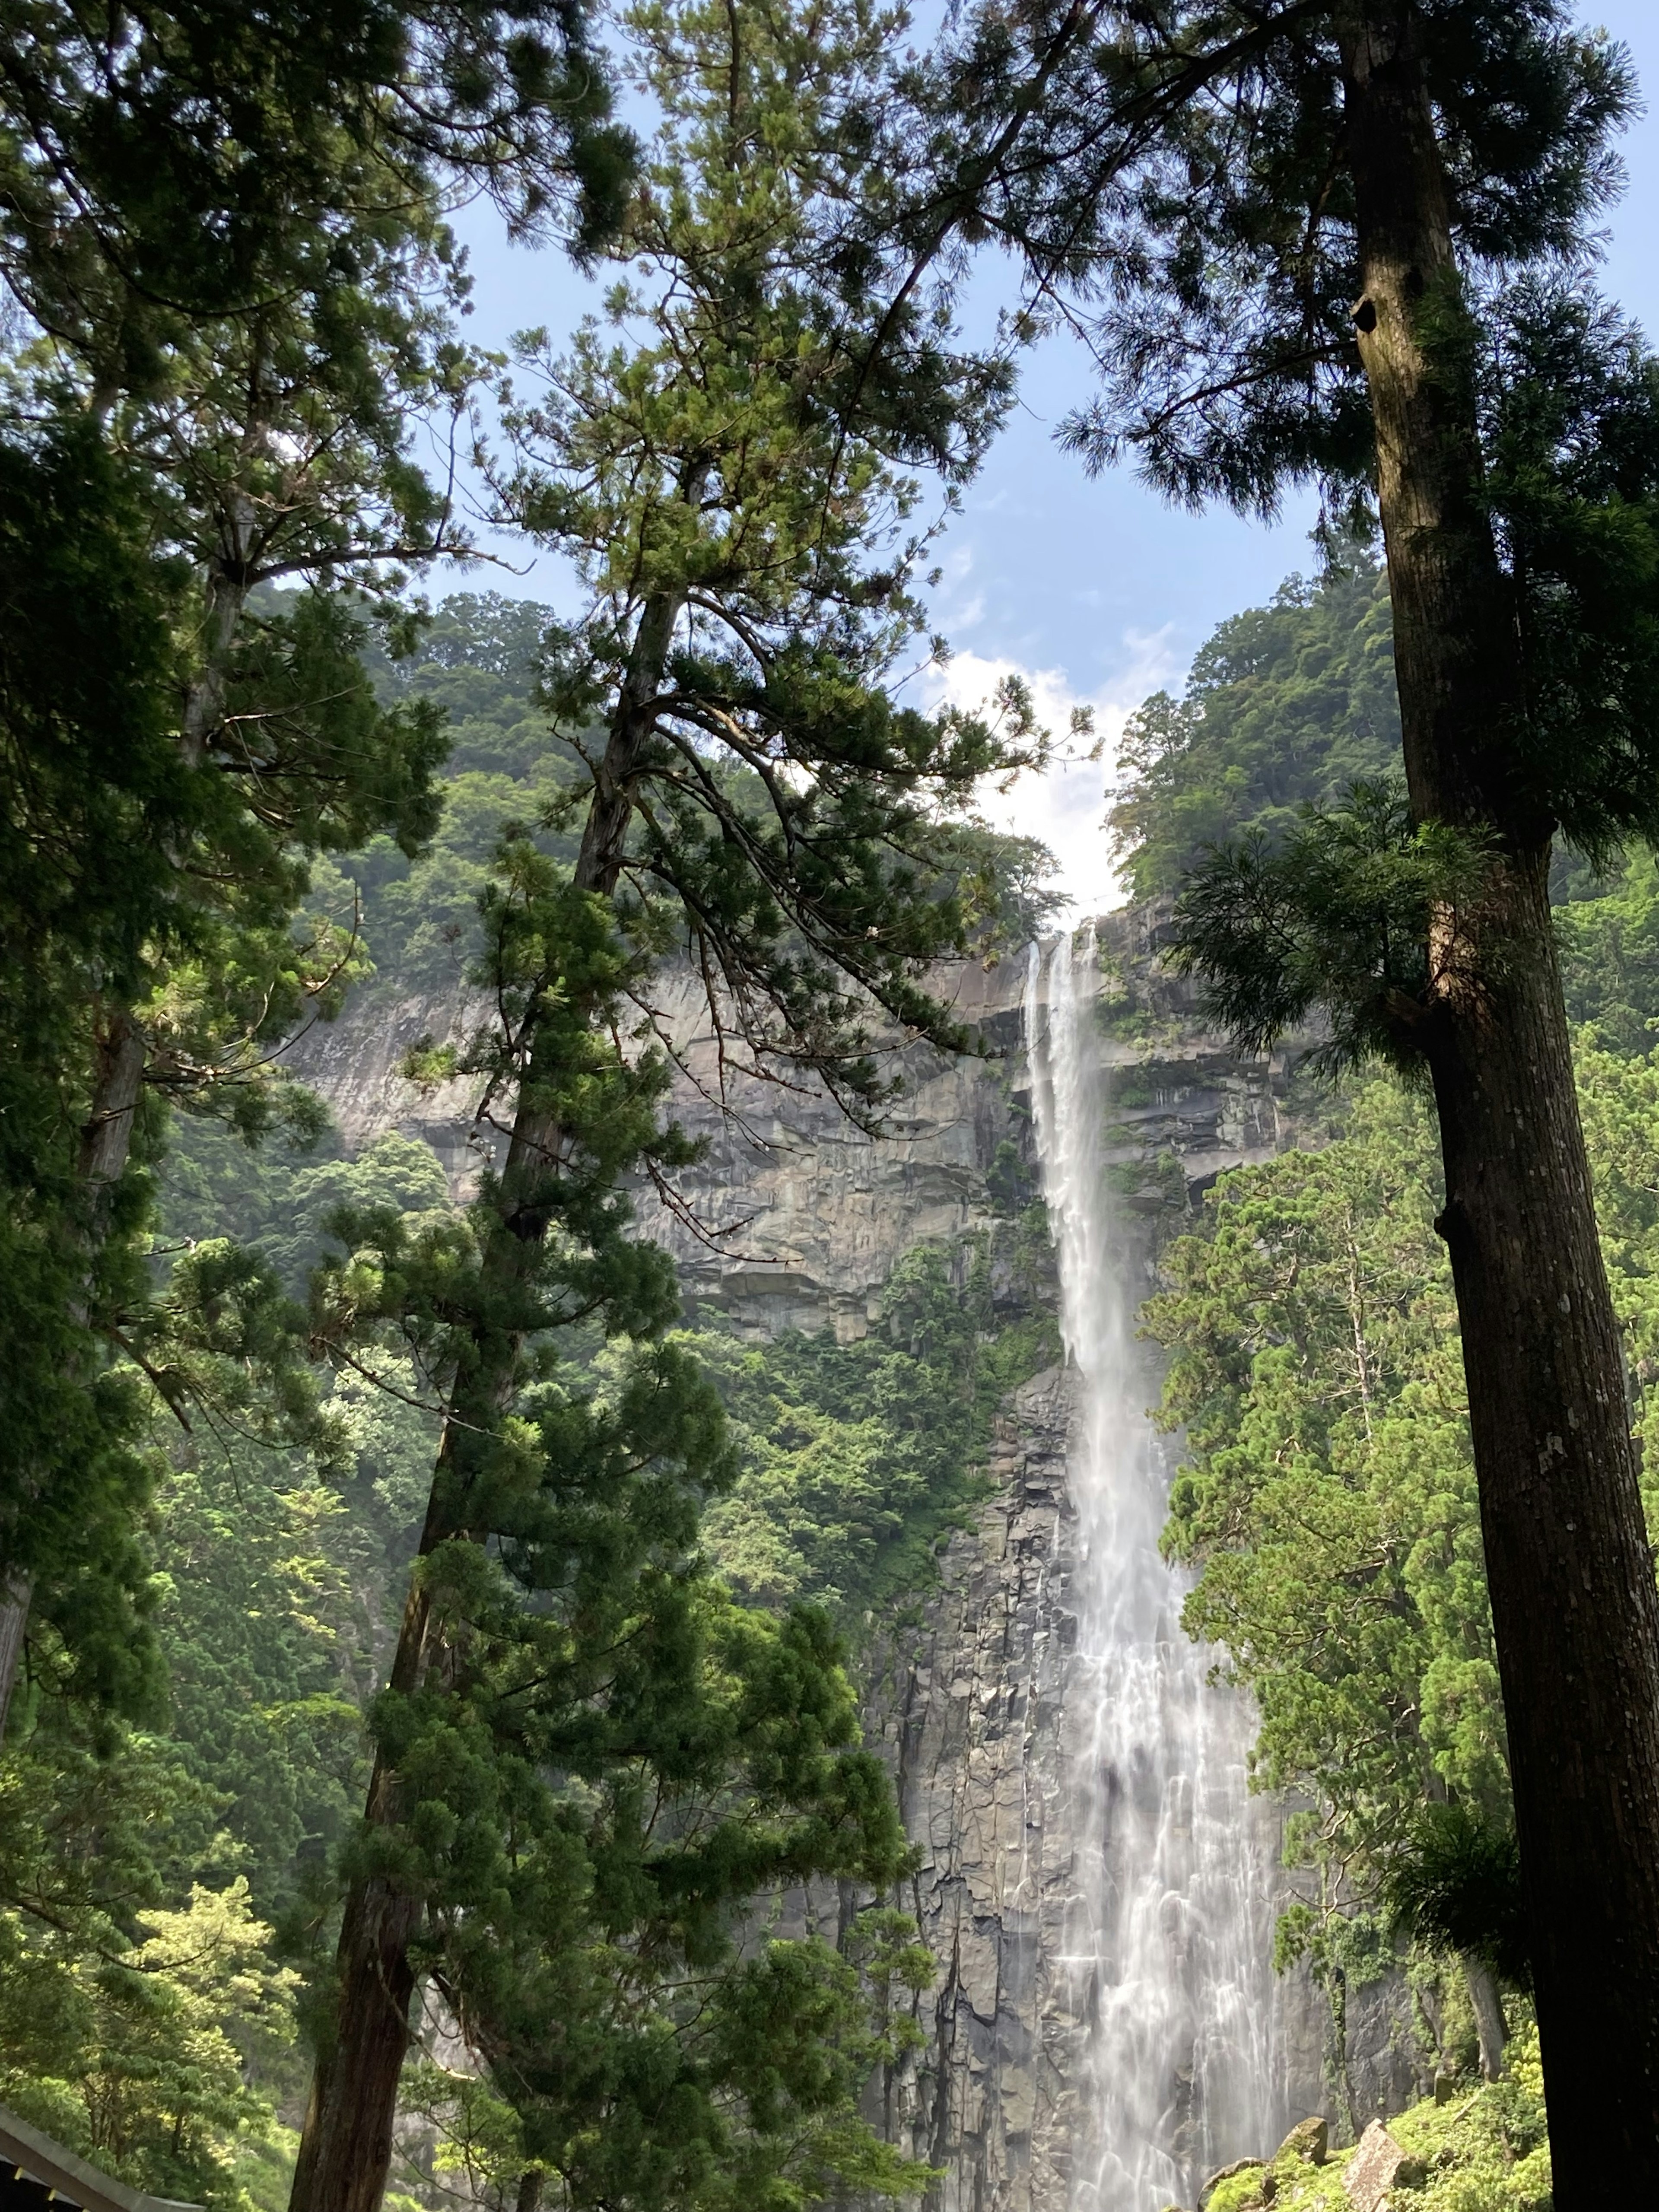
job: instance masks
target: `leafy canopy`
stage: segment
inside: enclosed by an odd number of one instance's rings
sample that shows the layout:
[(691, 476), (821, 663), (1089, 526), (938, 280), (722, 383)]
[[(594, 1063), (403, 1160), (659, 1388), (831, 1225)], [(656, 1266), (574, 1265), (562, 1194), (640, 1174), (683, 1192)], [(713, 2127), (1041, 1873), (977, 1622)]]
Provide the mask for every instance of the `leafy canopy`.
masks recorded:
[(1215, 847), (1254, 834), (1273, 847), (1295, 830), (1302, 808), (1337, 804), (1356, 782), (1375, 783), (1400, 769), (1400, 731), (1386, 578), (1370, 559), (1355, 551), (1328, 565), (1315, 583), (1288, 580), (1269, 606), (1249, 611), (1220, 624), (1195, 657), (1179, 699), (1156, 694), (1130, 720), (1119, 755), (1119, 781), (1109, 817), (1117, 854), (1135, 899), (1176, 894)]

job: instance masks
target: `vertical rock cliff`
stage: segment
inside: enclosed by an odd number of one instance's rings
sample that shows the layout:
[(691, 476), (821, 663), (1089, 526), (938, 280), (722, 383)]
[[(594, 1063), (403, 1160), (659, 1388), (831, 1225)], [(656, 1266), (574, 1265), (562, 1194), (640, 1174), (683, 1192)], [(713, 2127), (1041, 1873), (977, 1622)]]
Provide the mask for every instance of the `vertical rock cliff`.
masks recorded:
[[(1016, 1391), (1000, 1413), (985, 1502), (939, 1559), (938, 1582), (908, 1627), (877, 1627), (866, 1654), (868, 1732), (890, 1760), (918, 1861), (911, 1900), (940, 1975), (916, 2007), (921, 2048), (892, 2081), (872, 2086), (892, 2139), (941, 2170), (933, 2212), (1066, 2212), (1085, 2014), (1060, 1952), (1077, 1859), (1067, 1784), (1079, 1722), (1067, 1703), (1075, 1523), (1066, 1483), (1073, 1385), (1054, 1368)], [(987, 1178), (1030, 1164), (1029, 1087), (1021, 1050), (1019, 963), (1011, 963), (953, 982), (960, 1014), (980, 1032), (985, 1056), (949, 1060), (912, 1047), (901, 1052), (905, 1091), (885, 1134), (874, 1139), (849, 1127), (827, 1097), (726, 1076), (687, 989), (678, 1008), (678, 1118), (708, 1146), (674, 1209), (641, 1194), (642, 1227), (675, 1251), (690, 1312), (760, 1338), (791, 1327), (859, 1337), (879, 1320), (881, 1291), (896, 1263), (917, 1244), (1000, 1232)], [(1122, 1259), (1138, 1297), (1152, 1281), (1159, 1250), (1218, 1173), (1296, 1141), (1279, 1066), (1242, 1060), (1198, 1025), (1179, 986), (1156, 971), (1153, 921), (1132, 912), (1101, 922), (1103, 984), (1097, 1017), (1113, 1114), (1107, 1154), (1130, 1230)], [(350, 1144), (391, 1127), (431, 1142), (459, 1188), (481, 1161), (459, 1090), (420, 1094), (397, 1071), (416, 1038), (465, 1030), (465, 1007), (372, 1001), (333, 1028), (313, 1030), (294, 1050), (295, 1068), (327, 1098)], [(1417, 2091), (1422, 2065), (1396, 1986), (1349, 1994), (1346, 2069), (1356, 2117), (1399, 2108)], [(1351, 2124), (1331, 2069), (1329, 2010), (1305, 1981), (1286, 1992), (1275, 2053), (1283, 2107)], [(809, 1915), (834, 1919), (832, 1905), (811, 1899)], [(1148, 1353), (1146, 1401), (1158, 1385)]]

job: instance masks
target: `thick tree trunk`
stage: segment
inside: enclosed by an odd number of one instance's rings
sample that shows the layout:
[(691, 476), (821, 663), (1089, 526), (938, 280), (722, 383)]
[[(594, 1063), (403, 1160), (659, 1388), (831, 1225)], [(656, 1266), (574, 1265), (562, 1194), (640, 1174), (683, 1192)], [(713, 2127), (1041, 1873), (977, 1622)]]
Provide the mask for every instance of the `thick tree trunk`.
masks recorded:
[(1490, 1966), (1478, 1954), (1464, 1954), (1461, 1961), (1476, 2025), (1482, 2079), (1492, 2082), (1502, 2078), (1504, 2071), (1504, 2051), (1509, 2033), (1497, 1980)]
[(1494, 837), (1482, 895), (1435, 923), (1431, 1004), (1422, 1030), (1439, 1113), (1448, 1195), (1441, 1225), (1453, 1261), (1534, 1957), (1559, 2212), (1606, 2203), (1608, 2191), (1659, 2203), (1659, 1605), (1640, 1504), (1620, 1339), (1601, 1259), (1547, 901), (1550, 823), (1529, 815), (1510, 778), (1521, 666), (1505, 586), (1484, 510), (1474, 405), (1453, 340), (1429, 347), (1425, 307), (1443, 331), (1460, 310), (1447, 186), (1417, 48), (1413, 0), (1351, 0), (1341, 21), (1347, 127), (1364, 288), (1354, 315), (1374, 409), (1408, 781), (1414, 814)]
[(94, 1248), (103, 1240), (110, 1197), (126, 1170), (134, 1124), (142, 1094), (147, 1049), (143, 1033), (130, 1007), (118, 1005), (110, 1010), (98, 1043), (94, 1093), (88, 1118), (82, 1127), (77, 1165), (79, 1176), (89, 1195), (89, 1241)]
[[(408, 1953), (421, 1919), (419, 1902), (380, 1876), (355, 1886), (347, 1899), (345, 1917), (352, 1944), (337, 1960), (337, 2034), (314, 2069), (293, 2185), (292, 2203), (330, 2206), (332, 2212), (376, 2212), (385, 2191), (392, 2155), (398, 2087), (410, 2035), (409, 2014), (414, 1984)], [(386, 1778), (377, 1770), (376, 1786), (386, 1786)]]
[(1628, 1424), (1621, 1350), (1599, 1249), (1547, 908), (1546, 854), (1504, 870), (1511, 963), (1494, 1004), (1447, 1022), (1431, 1056), (1446, 1172), (1445, 1233), (1457, 1291), (1489, 1585), (1503, 1684), (1560, 2212), (1605, 2203), (1613, 2175), (1636, 2201), (1659, 2203), (1659, 1614)]
[[(290, 2212), (378, 2212), (389, 2173), (399, 2076), (410, 2039), (410, 2006), (415, 1987), (407, 1953), (422, 1922), (421, 1903), (386, 1879), (356, 1883), (346, 1899), (337, 1958), (334, 2033), (318, 2054), (290, 2199)], [(608, 896), (618, 880), (641, 760), (652, 732), (651, 708), (660, 683), (683, 600), (664, 593), (647, 603), (599, 766), (574, 878), (577, 886)], [(550, 1218), (547, 1186), (557, 1171), (562, 1133), (543, 1106), (538, 1046), (533, 1041), (496, 1197), (500, 1221), (483, 1262), (503, 1285), (533, 1267)], [(491, 1431), (511, 1401), (522, 1346), (515, 1337), (479, 1335), (441, 1447), (419, 1557), (468, 1532), (469, 1462), (478, 1439)], [(392, 1690), (410, 1695), (430, 1682), (447, 1655), (418, 1575), (406, 1601), (391, 1680)], [(399, 1778), (383, 1756), (377, 1759), (364, 1819), (371, 1828), (394, 1828), (406, 1812)], [(540, 2192), (539, 2170), (524, 2176)]]
[[(329, 2037), (317, 2052), (291, 2193), (291, 2205), (337, 2212), (378, 2212), (392, 2161), (398, 2083), (410, 2036), (410, 2009), (416, 1984), (408, 1954), (422, 1918), (420, 1899), (381, 1874), (356, 1880), (346, 1896), (335, 1967), (337, 1996)], [(392, 1689), (408, 1696), (421, 1688), (432, 1674), (434, 1626), (430, 1599), (417, 1576), (408, 1592), (391, 1678)], [(454, 1493), (456, 1428), (446, 1431), (419, 1553), (424, 1559), (454, 1530), (442, 1501)], [(394, 1826), (404, 1809), (398, 1775), (383, 1756), (377, 1756), (364, 1816), (370, 1827)]]

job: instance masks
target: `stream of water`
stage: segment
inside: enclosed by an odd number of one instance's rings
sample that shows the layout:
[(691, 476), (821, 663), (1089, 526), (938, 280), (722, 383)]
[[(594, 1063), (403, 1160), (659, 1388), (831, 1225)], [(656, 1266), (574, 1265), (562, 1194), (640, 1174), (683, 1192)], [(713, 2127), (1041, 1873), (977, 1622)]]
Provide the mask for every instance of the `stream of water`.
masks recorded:
[(1060, 1281), (1062, 1337), (1079, 1382), (1067, 1477), (1077, 1521), (1074, 1598), (1079, 1638), (1067, 1686), (1073, 1835), (1079, 1839), (1061, 1965), (1083, 2048), (1073, 2142), (1072, 2212), (1146, 2212), (1194, 2202), (1201, 2179), (1231, 2158), (1270, 2152), (1281, 2117), (1274, 2088), (1273, 1823), (1247, 1795), (1245, 1755), (1253, 1727), (1243, 1699), (1205, 1679), (1214, 1656), (1185, 1636), (1178, 1617), (1186, 1585), (1158, 1553), (1169, 1492), (1169, 1461), (1146, 1414), (1148, 1380), (1133, 1353), (1134, 1287), (1125, 1279), (1131, 1243), (1115, 1221), (1106, 1160), (1109, 1101), (1097, 1020), (1097, 955), (1092, 928), (1031, 950), (1024, 1010), (1037, 1143)]

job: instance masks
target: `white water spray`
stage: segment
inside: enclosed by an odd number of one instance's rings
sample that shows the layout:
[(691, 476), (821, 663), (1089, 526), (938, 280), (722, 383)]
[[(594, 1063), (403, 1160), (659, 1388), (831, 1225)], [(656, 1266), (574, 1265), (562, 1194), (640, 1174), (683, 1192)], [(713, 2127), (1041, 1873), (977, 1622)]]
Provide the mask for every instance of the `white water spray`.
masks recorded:
[(1108, 1097), (1095, 1013), (1098, 976), (1093, 927), (1030, 953), (1024, 1012), (1037, 1142), (1060, 1280), (1062, 1338), (1080, 1382), (1067, 1474), (1077, 1522), (1077, 1647), (1066, 1692), (1078, 1849), (1061, 1961), (1081, 2045), (1071, 2194), (1073, 2212), (1154, 2212), (1172, 2202), (1192, 2204), (1204, 2175), (1233, 2157), (1271, 2154), (1282, 2112), (1274, 2077), (1272, 1824), (1245, 1788), (1250, 1714), (1240, 1698), (1205, 1680), (1213, 1656), (1187, 1638), (1178, 1619), (1186, 1583), (1161, 1560), (1157, 1546), (1167, 1505), (1169, 1468), (1144, 1410), (1147, 1389), (1132, 1356), (1134, 1295), (1126, 1281), (1126, 1242), (1115, 1227), (1106, 1173)]

